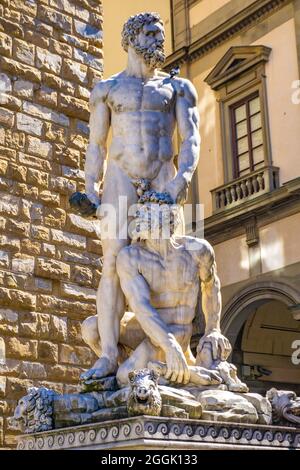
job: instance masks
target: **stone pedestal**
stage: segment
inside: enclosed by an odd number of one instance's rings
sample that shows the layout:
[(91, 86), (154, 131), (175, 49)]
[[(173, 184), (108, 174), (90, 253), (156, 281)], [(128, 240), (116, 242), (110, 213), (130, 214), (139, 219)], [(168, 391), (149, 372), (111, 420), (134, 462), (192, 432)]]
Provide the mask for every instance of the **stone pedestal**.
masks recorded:
[(251, 450), (300, 449), (300, 429), (298, 428), (216, 422), (145, 416), (136, 417), (60, 429), (18, 436), (18, 450), (56, 450), (60, 449), (87, 450), (181, 450)]

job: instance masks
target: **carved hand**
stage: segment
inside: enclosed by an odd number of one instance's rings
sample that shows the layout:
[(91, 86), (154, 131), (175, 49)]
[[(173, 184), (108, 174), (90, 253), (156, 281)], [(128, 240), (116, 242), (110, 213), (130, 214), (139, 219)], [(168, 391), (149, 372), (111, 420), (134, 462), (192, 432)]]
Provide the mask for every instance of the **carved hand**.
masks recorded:
[(175, 203), (183, 205), (186, 202), (188, 194), (188, 185), (184, 178), (180, 178), (180, 180), (179, 181), (176, 177), (168, 183), (167, 184), (165, 188), (165, 191), (169, 193)]
[(167, 371), (165, 375), (165, 378), (173, 382), (181, 383), (185, 384), (189, 382), (190, 378), (190, 372), (184, 355), (181, 347), (174, 338), (174, 339), (165, 351), (167, 367)]
[(222, 361), (226, 360), (231, 352), (231, 346), (229, 340), (218, 330), (212, 330), (205, 334), (200, 340), (197, 349), (197, 353), (200, 353), (205, 343), (210, 343), (212, 348), (212, 354), (214, 360), (221, 359)]

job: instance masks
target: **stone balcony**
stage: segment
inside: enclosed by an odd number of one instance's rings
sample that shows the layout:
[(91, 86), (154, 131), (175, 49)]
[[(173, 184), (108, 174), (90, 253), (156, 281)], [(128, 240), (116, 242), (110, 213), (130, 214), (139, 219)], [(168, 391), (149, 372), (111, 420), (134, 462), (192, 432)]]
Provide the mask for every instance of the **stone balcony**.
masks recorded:
[(279, 187), (279, 167), (267, 166), (252, 172), (244, 176), (231, 181), (211, 191), (213, 204), (213, 212), (216, 213), (233, 208), (247, 201), (254, 199)]

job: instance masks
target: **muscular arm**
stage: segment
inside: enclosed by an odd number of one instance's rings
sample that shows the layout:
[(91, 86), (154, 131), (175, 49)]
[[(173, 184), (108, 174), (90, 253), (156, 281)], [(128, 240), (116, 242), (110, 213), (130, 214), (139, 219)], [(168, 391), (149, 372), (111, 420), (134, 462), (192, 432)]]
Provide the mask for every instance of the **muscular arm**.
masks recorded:
[(212, 355), (214, 360), (220, 359), (225, 361), (231, 352), (231, 347), (229, 341), (222, 335), (220, 327), (221, 311), (222, 307), (221, 290), (220, 280), (217, 275), (216, 265), (214, 251), (210, 244), (206, 240), (194, 239), (194, 248), (197, 248), (197, 243), (199, 248), (192, 252), (196, 258), (199, 265), (199, 276), (201, 281), (202, 301), (202, 308), (206, 323), (204, 336), (200, 340), (197, 350), (198, 355), (206, 343), (210, 343), (212, 348)]
[(103, 176), (104, 164), (107, 154), (106, 142), (110, 124), (110, 110), (105, 101), (109, 88), (108, 82), (100, 82), (95, 87), (91, 94), (90, 103), (90, 136), (89, 143), (87, 148), (85, 166), (85, 190), (90, 200), (96, 204), (99, 204), (99, 188)]
[(186, 199), (186, 193), (199, 159), (200, 145), (199, 122), (199, 116), (197, 108), (197, 94), (195, 89), (191, 82), (179, 78), (176, 84), (176, 118), (181, 141), (180, 149), (178, 159), (178, 172), (174, 180), (168, 184), (166, 189), (171, 195), (176, 202), (181, 203)]

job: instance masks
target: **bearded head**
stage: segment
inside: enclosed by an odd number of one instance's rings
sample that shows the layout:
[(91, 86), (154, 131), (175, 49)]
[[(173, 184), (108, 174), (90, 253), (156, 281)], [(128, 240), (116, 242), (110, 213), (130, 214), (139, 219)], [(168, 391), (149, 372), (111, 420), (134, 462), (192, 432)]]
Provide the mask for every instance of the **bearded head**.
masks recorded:
[(131, 17), (130, 17), (124, 25), (122, 32), (122, 47), (127, 53), (129, 47), (132, 47), (138, 55), (142, 56), (146, 64), (153, 69), (162, 66), (165, 60), (164, 47), (165, 36), (163, 23), (159, 14), (155, 13), (142, 13)]

